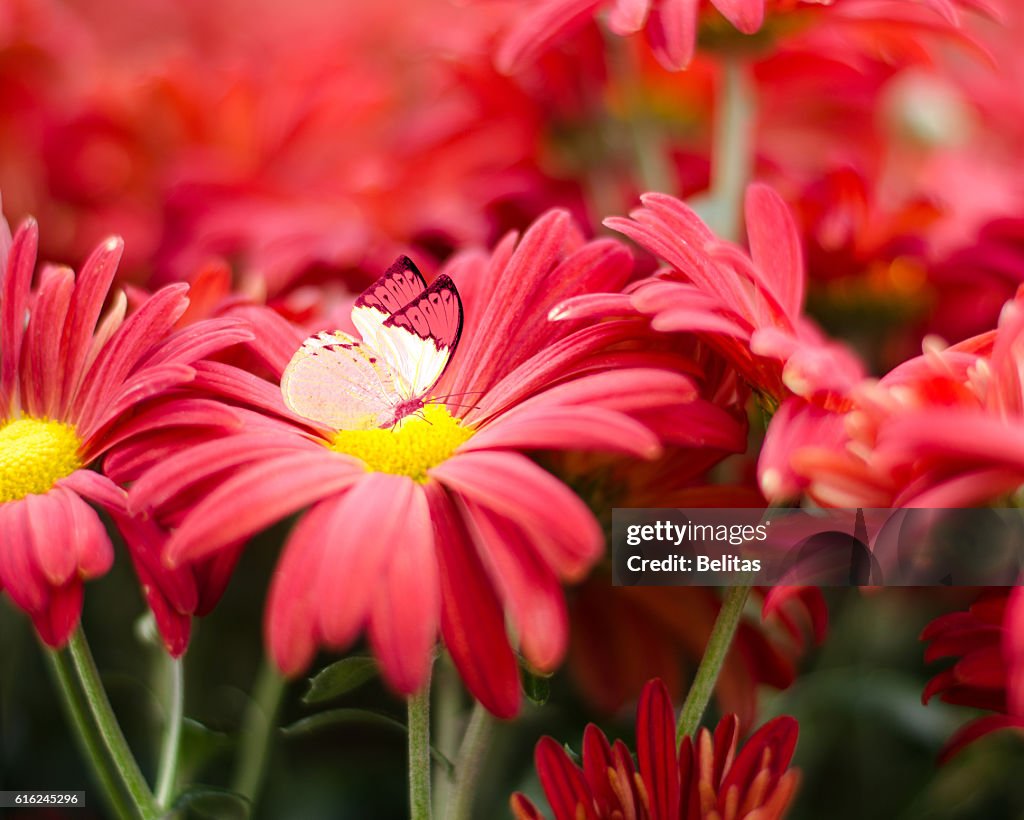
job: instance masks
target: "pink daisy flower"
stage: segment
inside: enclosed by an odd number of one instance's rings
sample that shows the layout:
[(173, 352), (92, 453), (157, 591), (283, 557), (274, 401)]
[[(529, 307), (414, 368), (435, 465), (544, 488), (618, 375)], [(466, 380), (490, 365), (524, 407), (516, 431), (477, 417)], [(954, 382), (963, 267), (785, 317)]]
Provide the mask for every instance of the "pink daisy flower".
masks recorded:
[(839, 398), (864, 377), (861, 363), (846, 347), (828, 340), (802, 312), (806, 277), (800, 238), (788, 207), (770, 187), (756, 183), (748, 188), (744, 207), (750, 253), (717, 238), (689, 206), (666, 194), (650, 193), (642, 197), (643, 205), (627, 218), (613, 217), (604, 221), (607, 226), (626, 235), (669, 266), (631, 288), (632, 306), (651, 318), (654, 329), (664, 332), (698, 333), (734, 365), (751, 386), (775, 404), (794, 394), (825, 404)]
[(171, 327), (187, 306), (186, 285), (169, 286), (153, 295), (127, 318), (124, 294), (115, 296), (106, 314), (100, 318), (122, 250), (120, 239), (109, 239), (91, 255), (78, 276), (65, 267), (44, 266), (33, 288), (38, 232), (34, 221), (27, 221), (12, 240), (5, 221), (0, 224), (0, 436), (0, 587), (32, 620), (42, 639), (50, 646), (61, 647), (79, 622), (84, 581), (105, 574), (113, 560), (112, 546), (103, 524), (90, 502), (98, 504), (126, 524), (126, 493), (107, 477), (91, 469), (108, 450), (136, 434), (174, 422), (150, 401), (193, 378), (191, 363), (220, 347), (252, 337), (237, 320), (218, 320), (172, 335)]
[(959, 507), (990, 503), (1019, 490), (1024, 483), (1024, 392), (1020, 376), (1021, 341), (1024, 336), (1024, 301), (1020, 298), (1005, 304), (997, 329), (943, 349), (929, 342), (923, 355), (902, 364), (876, 382), (866, 382), (851, 393), (851, 404), (826, 434), (817, 438), (794, 433), (794, 419), (780, 419), (780, 434), (790, 442), (789, 465), (806, 483), (806, 492), (820, 504), (835, 506), (864, 506)]
[[(602, 552), (603, 537), (596, 519), (575, 493), (525, 454), (536, 450), (604, 450), (647, 459), (661, 451), (658, 437), (632, 415), (684, 404), (697, 396), (692, 381), (631, 344), (649, 330), (641, 317), (594, 323), (548, 321), (548, 314), (560, 300), (584, 291), (618, 291), (633, 270), (630, 252), (611, 239), (586, 242), (565, 212), (547, 213), (522, 236), (508, 235), (491, 254), (469, 253), (456, 257), (444, 271), (458, 284), (466, 311), (460, 348), (421, 412), (393, 429), (325, 430), (288, 412), (277, 385), (225, 365), (203, 364), (195, 383), (242, 405), (243, 430), (152, 461), (131, 490), (132, 505), (179, 518), (165, 556), (175, 566), (213, 555), (286, 516), (307, 508), (288, 539), (270, 589), (264, 629), (270, 652), (282, 672), (295, 676), (309, 665), (318, 646), (343, 650), (365, 629), (388, 682), (401, 693), (414, 693), (424, 682), (439, 633), (470, 691), (497, 716), (516, 713), (520, 699), (517, 661), (505, 623), (511, 624), (517, 647), (531, 667), (548, 672), (560, 662), (568, 642), (567, 613), (559, 582), (579, 580)], [(303, 333), (265, 313), (258, 348), (279, 374), (299, 346)]]

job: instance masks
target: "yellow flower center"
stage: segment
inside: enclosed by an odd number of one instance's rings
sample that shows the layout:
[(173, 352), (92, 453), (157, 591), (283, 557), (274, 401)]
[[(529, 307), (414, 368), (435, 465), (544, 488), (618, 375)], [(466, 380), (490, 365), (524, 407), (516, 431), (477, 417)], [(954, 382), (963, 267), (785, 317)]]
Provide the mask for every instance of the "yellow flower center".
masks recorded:
[(30, 494), (43, 494), (50, 490), (56, 482), (83, 466), (78, 451), (81, 444), (74, 426), (60, 422), (21, 417), (0, 427), (0, 503), (21, 499)]
[(419, 483), (426, 483), (428, 469), (446, 460), (458, 447), (472, 436), (474, 431), (452, 416), (443, 404), (428, 404), (423, 407), (421, 415), (407, 416), (396, 429), (340, 430), (333, 435), (328, 446), (336, 452), (353, 456), (365, 462), (368, 470), (408, 476)]

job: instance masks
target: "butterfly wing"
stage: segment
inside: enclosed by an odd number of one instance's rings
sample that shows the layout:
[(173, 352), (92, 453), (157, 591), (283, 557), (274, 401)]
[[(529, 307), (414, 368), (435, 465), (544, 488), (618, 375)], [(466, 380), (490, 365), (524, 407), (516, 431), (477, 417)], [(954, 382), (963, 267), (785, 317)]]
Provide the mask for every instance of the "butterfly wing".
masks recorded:
[(396, 375), (396, 386), (401, 387), (399, 380), (408, 386), (409, 397), (421, 397), (435, 384), (444, 372), (459, 341), (463, 323), (463, 308), (457, 289), (449, 276), (442, 275), (412, 301), (385, 319), (380, 332), (378, 348), (388, 361)]
[(411, 303), (426, 290), (426, 282), (414, 263), (408, 257), (400, 256), (382, 276), (362, 293), (355, 301), (351, 317), (364, 342), (377, 350), (381, 350), (380, 339), (383, 323), (392, 315)]
[(323, 332), (307, 339), (290, 361), (283, 374), (281, 386), (286, 405), (295, 413), (329, 429), (372, 429), (390, 423), (394, 418), (394, 409), (403, 398), (395, 384), (390, 366), (376, 352), (347, 334), (337, 331), (333, 333)]

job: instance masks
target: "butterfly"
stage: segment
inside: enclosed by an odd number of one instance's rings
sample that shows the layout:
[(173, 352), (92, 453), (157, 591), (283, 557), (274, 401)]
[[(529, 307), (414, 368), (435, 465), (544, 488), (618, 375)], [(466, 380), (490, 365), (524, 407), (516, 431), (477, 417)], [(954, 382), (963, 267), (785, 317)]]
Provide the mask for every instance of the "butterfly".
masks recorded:
[(447, 368), (459, 340), (463, 323), (463, 307), (452, 278), (442, 274), (429, 287), (411, 259), (401, 255), (384, 274), (355, 300), (351, 315), (362, 341), (342, 331), (321, 332), (305, 340), (284, 371), (281, 386), (286, 405), (297, 414), (333, 430), (392, 428), (422, 408), (429, 393)]

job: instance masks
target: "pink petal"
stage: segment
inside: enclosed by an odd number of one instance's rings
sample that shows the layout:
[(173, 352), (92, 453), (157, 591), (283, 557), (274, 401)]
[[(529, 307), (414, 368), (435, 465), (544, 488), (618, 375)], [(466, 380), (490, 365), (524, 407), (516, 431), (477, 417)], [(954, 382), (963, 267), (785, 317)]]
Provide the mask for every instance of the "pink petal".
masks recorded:
[(661, 448), (657, 437), (641, 424), (622, 414), (597, 407), (572, 406), (568, 407), (535, 407), (506, 419), (502, 418), (482, 430), (460, 448), (460, 452), (501, 448), (515, 449), (594, 450), (617, 452), (642, 458), (655, 458), (660, 452)]
[(60, 488), (56, 488), (44, 495), (28, 495), (21, 501), (25, 506), (29, 537), (36, 565), (51, 586), (59, 587), (70, 579), (77, 567), (76, 554), (70, 543), (77, 535), (72, 527), (71, 512), (67, 498), (68, 491)]
[(436, 534), (442, 598), (441, 626), (445, 644), (470, 693), (497, 717), (511, 718), (518, 712), (520, 700), (519, 674), (515, 656), (507, 640), (503, 613), (494, 590), (473, 548), (463, 523), (444, 489), (436, 483), (427, 483), (426, 490)]
[(66, 585), (53, 590), (48, 606), (41, 612), (32, 614), (32, 620), (42, 640), (50, 647), (56, 649), (63, 647), (78, 624), (82, 608), (83, 590), (81, 582), (76, 578)]
[(74, 293), (61, 340), (61, 348), (64, 359), (63, 381), (61, 395), (61, 408), (69, 406), (83, 376), (90, 348), (90, 342), (123, 252), (123, 240), (115, 237), (108, 240), (95, 249), (83, 266), (76, 280)]
[(158, 365), (172, 363), (180, 363), (189, 364), (205, 358), (229, 346), (254, 339), (253, 334), (247, 322), (237, 318), (217, 318), (196, 322), (174, 333), (141, 363), (141, 367), (149, 368)]
[(557, 579), (519, 528), (512, 522), (466, 500), (463, 504), (463, 517), (473, 534), (479, 556), (510, 615), (523, 654), (534, 669), (544, 672), (553, 672), (564, 655), (568, 639), (568, 617), (563, 593)]
[(242, 319), (247, 322), (258, 341), (250, 344), (253, 353), (268, 364), (275, 377), (279, 379), (291, 358), (300, 347), (308, 334), (269, 308), (262, 306), (241, 306), (233, 310), (231, 315)]
[(650, 0), (616, 0), (610, 11), (608, 20), (609, 28), (617, 34), (624, 36), (634, 33), (642, 29), (645, 23), (651, 4)]
[(0, 290), (0, 417), (8, 417), (16, 398), (19, 363), (24, 333), (26, 311), (38, 246), (38, 228), (34, 220), (28, 219), (19, 227), (7, 256), (7, 262)]
[(27, 504), (22, 500), (0, 504), (0, 583), (16, 604), (29, 614), (41, 612), (48, 602), (49, 592), (45, 578), (37, 565), (32, 548), (32, 538)]
[[(516, 405), (526, 397), (562, 379), (567, 371), (601, 350), (635, 337), (638, 324), (635, 320), (613, 320), (580, 330), (540, 351), (510, 372), (504, 375), (491, 386), (484, 397), (486, 401), (478, 410), (471, 410), (465, 417), (467, 421), (477, 422), (481, 417), (489, 417)], [(458, 391), (476, 390), (477, 386), (460, 375), (451, 390)], [(471, 392), (471, 398), (477, 393)]]
[(299, 452), (251, 463), (220, 485), (195, 506), (168, 543), (165, 558), (172, 566), (208, 555), (230, 543), (246, 539), (278, 520), (299, 510), (316, 501), (344, 490), (365, 474), (359, 467), (324, 450), (323, 454), (312, 452)]
[(523, 68), (556, 42), (570, 34), (589, 19), (603, 0), (543, 0), (532, 10), (527, 12), (501, 43), (494, 63), (501, 73), (511, 74)]
[(76, 471), (57, 482), (56, 486), (68, 488), (77, 494), (109, 511), (118, 512), (126, 512), (126, 494), (124, 490), (104, 475), (90, 470), (83, 469)]
[(165, 287), (149, 298), (138, 311), (127, 318), (117, 329), (92, 364), (74, 404), (74, 408), (82, 425), (88, 427), (95, 416), (101, 413), (105, 401), (124, 381), (136, 366), (167, 333), (187, 306), (187, 285), (179, 284)]
[(577, 410), (584, 406), (594, 406), (610, 410), (625, 412), (658, 406), (681, 403), (695, 399), (698, 394), (692, 380), (681, 374), (653, 368), (635, 368), (621, 367), (614, 370), (580, 377), (556, 386), (522, 402), (504, 415), (504, 419), (516, 418), (538, 407), (570, 406)]
[(293, 441), (260, 433), (241, 433), (196, 444), (167, 457), (136, 480), (129, 493), (129, 510), (134, 514), (146, 509), (159, 509), (169, 500), (198, 483), (207, 481), (226, 470), (266, 458), (294, 453), (297, 445)]
[[(319, 631), (325, 642), (339, 650), (352, 642), (364, 625), (372, 604), (383, 587), (382, 578), (393, 552), (401, 549), (409, 534), (406, 530), (406, 514), (416, 515), (414, 497), (422, 491), (410, 478), (384, 473), (366, 473), (360, 475), (345, 495), (335, 505), (333, 514), (321, 534), (325, 544), (323, 558), (315, 583), (316, 614)], [(423, 538), (422, 523), (414, 518), (413, 538)], [(413, 548), (419, 554), (424, 547), (414, 544)]]
[(544, 556), (560, 576), (569, 580), (579, 579), (598, 556), (603, 548), (603, 536), (597, 522), (584, 503), (564, 484), (520, 454), (491, 451), (460, 453), (428, 471), (430, 475), (449, 487), (498, 514), (519, 522), (534, 540)]
[[(766, 0), (711, 0), (725, 18), (741, 32), (748, 35), (757, 32), (762, 26), (764, 19)], [(940, 2), (948, 2), (948, 0), (940, 0)]]
[(284, 403), (280, 386), (236, 367), (218, 362), (204, 362), (194, 364), (196, 374), (194, 386), (226, 398), (244, 402), (247, 406), (273, 414), (309, 426), (309, 421), (292, 413)]
[(69, 268), (47, 267), (42, 275), (23, 342), (21, 384), (21, 405), (33, 416), (50, 418), (57, 416), (61, 397), (62, 377), (59, 328), (63, 328), (74, 283), (74, 274)]
[[(164, 432), (176, 427), (195, 428), (210, 428), (224, 433), (235, 430), (241, 426), (238, 416), (232, 408), (218, 401), (198, 398), (166, 401), (131, 415), (130, 420), (105, 431), (89, 454), (94, 458), (111, 449), (117, 447), (133, 437), (158, 430)], [(113, 453), (104, 463), (104, 470), (112, 476), (119, 471), (114, 468), (123, 452)], [(171, 434), (185, 444), (183, 431), (178, 430)], [(147, 437), (147, 442), (153, 438)]]
[(100, 440), (105, 427), (116, 422), (122, 414), (148, 399), (166, 392), (191, 381), (195, 373), (190, 367), (180, 364), (169, 364), (146, 369), (129, 377), (107, 397), (103, 407), (88, 416), (89, 422), (79, 425), (79, 434), (84, 440), (83, 451), (87, 454), (86, 458), (91, 461), (95, 454), (106, 443)]
[(699, 0), (663, 0), (652, 14), (646, 30), (648, 40), (659, 63), (671, 72), (687, 68), (692, 60), (695, 52), (698, 26)]
[(476, 335), (466, 349), (460, 350), (460, 355), (467, 364), (460, 378), (475, 389), (484, 390), (495, 380), (487, 377), (488, 372), (504, 374), (529, 357), (530, 352), (508, 344), (507, 339), (518, 338), (517, 331), (528, 312), (530, 296), (540, 290), (542, 277), (554, 267), (569, 241), (574, 228), (569, 214), (561, 210), (550, 210), (538, 219), (524, 235), (508, 263), (497, 279), (496, 290), (488, 300), (479, 324), (488, 331)]
[[(403, 535), (399, 549), (394, 551), (377, 587), (371, 607), (369, 635), (374, 654), (379, 658), (385, 679), (400, 693), (411, 694), (420, 689), (429, 672), (434, 647), (437, 642), (440, 616), (440, 580), (431, 521), (425, 493), (416, 485), (401, 518)], [(391, 513), (397, 517), (398, 509)]]
[(300, 520), (288, 539), (271, 581), (264, 621), (264, 631), (269, 653), (282, 673), (291, 677), (300, 673), (310, 665), (316, 649), (316, 594), (318, 574), (326, 548), (323, 534), (334, 513), (339, 499), (329, 499), (315, 505)]
[[(765, 278), (766, 283), (791, 318), (798, 316), (803, 304), (805, 276), (801, 242), (790, 210), (780, 196), (768, 186), (756, 182), (747, 188), (745, 203), (747, 233), (751, 256), (755, 265)], [(753, 5), (763, 7), (764, 0), (754, 0)], [(716, 0), (716, 4), (721, 8), (725, 0)], [(734, 5), (744, 5), (741, 0)]]

